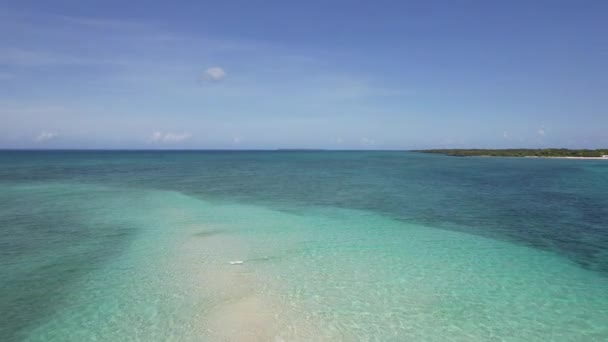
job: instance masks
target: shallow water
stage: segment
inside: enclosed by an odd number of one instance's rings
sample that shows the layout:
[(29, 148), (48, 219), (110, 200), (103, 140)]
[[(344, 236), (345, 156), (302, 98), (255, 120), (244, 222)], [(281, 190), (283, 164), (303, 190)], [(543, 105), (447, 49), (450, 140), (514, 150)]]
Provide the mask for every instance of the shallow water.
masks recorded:
[[(399, 152), (1, 152), (0, 157), (0, 283), (1, 339), (38, 341), (127, 340), (261, 340), (390, 340), (461, 341), (514, 340), (598, 341), (608, 339), (608, 162), (598, 161), (478, 158), (455, 158)], [(242, 259), (243, 265), (229, 264)]]

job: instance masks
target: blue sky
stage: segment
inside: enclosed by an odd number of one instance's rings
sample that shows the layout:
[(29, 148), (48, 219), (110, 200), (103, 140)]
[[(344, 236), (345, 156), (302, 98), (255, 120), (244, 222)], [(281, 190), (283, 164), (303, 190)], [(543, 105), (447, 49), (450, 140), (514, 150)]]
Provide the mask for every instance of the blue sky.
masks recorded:
[(136, 1), (0, 1), (0, 148), (287, 148), (390, 149), (480, 147), (554, 147), (593, 148), (608, 147), (608, 1), (458, 1), (193, 1), (158, 4)]

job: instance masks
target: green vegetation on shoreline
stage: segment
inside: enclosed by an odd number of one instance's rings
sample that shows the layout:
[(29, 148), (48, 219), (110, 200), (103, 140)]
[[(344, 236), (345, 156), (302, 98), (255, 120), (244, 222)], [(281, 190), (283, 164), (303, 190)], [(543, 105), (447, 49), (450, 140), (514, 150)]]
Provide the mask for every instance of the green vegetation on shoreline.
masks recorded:
[(431, 153), (442, 154), (452, 156), (489, 156), (512, 157), (601, 157), (604, 155), (608, 155), (608, 149), (598, 149), (594, 150), (584, 149), (564, 149), (550, 148), (548, 149), (439, 149), (417, 150), (413, 152)]

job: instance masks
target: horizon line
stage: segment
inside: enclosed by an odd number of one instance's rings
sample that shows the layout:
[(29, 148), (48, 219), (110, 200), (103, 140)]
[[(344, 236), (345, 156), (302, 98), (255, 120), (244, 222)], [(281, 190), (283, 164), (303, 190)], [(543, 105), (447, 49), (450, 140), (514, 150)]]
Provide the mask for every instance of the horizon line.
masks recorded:
[(391, 152), (413, 152), (435, 150), (548, 150), (552, 149), (569, 150), (608, 150), (608, 147), (604, 148), (572, 148), (556, 147), (534, 148), (521, 147), (517, 148), (434, 148), (412, 149), (334, 149), (312, 148), (260, 148), (240, 149), (206, 148), (169, 148), (165, 149), (151, 148), (4, 148), (0, 147), (0, 152), (9, 151), (29, 151), (33, 152), (56, 151), (113, 151), (136, 152), (185, 152), (187, 151), (194, 152), (198, 151), (203, 152), (264, 152), (347, 152)]

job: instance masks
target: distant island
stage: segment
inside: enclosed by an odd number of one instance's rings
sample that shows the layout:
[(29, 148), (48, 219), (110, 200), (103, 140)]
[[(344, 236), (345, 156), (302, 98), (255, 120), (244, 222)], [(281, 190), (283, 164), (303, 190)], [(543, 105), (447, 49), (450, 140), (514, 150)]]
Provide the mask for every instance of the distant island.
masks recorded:
[(608, 160), (608, 149), (597, 149), (593, 150), (587, 149), (567, 149), (549, 148), (547, 149), (439, 149), (417, 150), (413, 152), (442, 154), (452, 156), (458, 156), (462, 157), (471, 156), (484, 156), (507, 157), (546, 157), (551, 158), (594, 159), (604, 159)]

